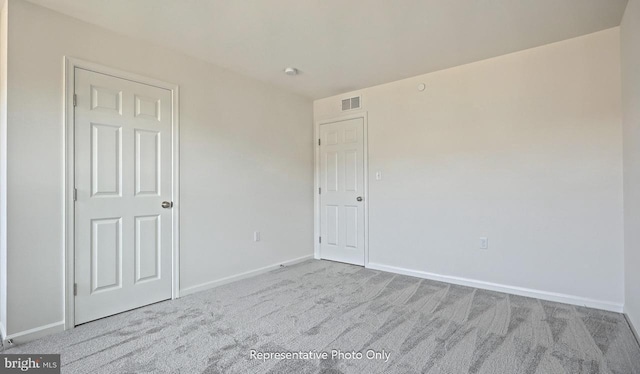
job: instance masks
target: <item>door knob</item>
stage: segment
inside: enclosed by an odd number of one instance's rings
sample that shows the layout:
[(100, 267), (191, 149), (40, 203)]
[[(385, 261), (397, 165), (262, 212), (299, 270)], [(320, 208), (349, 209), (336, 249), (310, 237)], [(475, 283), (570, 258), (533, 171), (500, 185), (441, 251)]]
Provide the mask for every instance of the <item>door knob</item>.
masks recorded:
[(359, 202), (363, 201), (363, 198), (360, 196), (359, 196), (355, 199)]
[(163, 207), (161, 208), (169, 209), (167, 208), (172, 208), (173, 206), (173, 202), (165, 201), (163, 201), (161, 205)]

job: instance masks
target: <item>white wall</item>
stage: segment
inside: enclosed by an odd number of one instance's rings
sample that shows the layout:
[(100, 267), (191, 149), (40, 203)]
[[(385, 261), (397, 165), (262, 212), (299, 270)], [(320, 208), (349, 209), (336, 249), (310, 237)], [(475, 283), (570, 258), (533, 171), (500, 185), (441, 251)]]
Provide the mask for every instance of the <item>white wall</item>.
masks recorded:
[(7, 115), (6, 104), (7, 94), (6, 90), (7, 86), (7, 71), (6, 67), (7, 57), (7, 21), (8, 12), (6, 1), (1, 1), (0, 4), (0, 338), (4, 337), (6, 322), (6, 277), (7, 271), (6, 254), (6, 191), (6, 187), (7, 163), (6, 158), (7, 140), (6, 136), (7, 124)]
[[(62, 119), (63, 55), (80, 58), (180, 85), (181, 145), (181, 289), (188, 290), (208, 282), (312, 254), (312, 105), (310, 100), (235, 74), (204, 62), (168, 50), (130, 39), (23, 1), (9, 0), (9, 15), (8, 200), (8, 335), (52, 324), (57, 328), (63, 320), (63, 124)], [(253, 230), (262, 231), (262, 242), (253, 243)]]
[(622, 99), (624, 147), (624, 200), (625, 222), (625, 310), (637, 331), (640, 331), (640, 0), (629, 0), (621, 26)]
[[(441, 275), (494, 284), (470, 283), (502, 289), (499, 285), (529, 289), (529, 294), (620, 311), (623, 303), (622, 143), (621, 125), (619, 28), (614, 28), (593, 34), (487, 60), (353, 92), (362, 94), (363, 106), (369, 118), (370, 263), (377, 267), (400, 271), (411, 270), (428, 276)], [(347, 94), (314, 101), (315, 120), (339, 115), (340, 99)], [(489, 250), (478, 249), (481, 236), (489, 237)], [(424, 93), (417, 90), (418, 82), (427, 84)], [(375, 181), (375, 171), (382, 171), (383, 180)]]

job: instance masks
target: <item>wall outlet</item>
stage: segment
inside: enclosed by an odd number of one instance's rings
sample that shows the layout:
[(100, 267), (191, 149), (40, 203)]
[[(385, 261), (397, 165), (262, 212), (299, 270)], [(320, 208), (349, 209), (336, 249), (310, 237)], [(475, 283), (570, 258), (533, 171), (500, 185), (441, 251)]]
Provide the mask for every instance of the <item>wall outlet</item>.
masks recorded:
[(381, 171), (377, 171), (375, 175), (376, 180), (380, 180), (382, 179), (382, 175)]
[(486, 237), (480, 237), (480, 249), (488, 249), (488, 238)]
[(259, 231), (255, 231), (254, 234), (254, 241), (256, 242), (260, 241), (261, 237), (260, 238), (260, 233)]

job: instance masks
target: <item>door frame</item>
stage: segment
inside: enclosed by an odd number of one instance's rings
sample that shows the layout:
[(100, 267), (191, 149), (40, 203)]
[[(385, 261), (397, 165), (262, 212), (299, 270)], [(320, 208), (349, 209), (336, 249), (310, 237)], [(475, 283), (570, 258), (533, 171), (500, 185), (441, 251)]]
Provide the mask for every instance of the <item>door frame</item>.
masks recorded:
[(364, 159), (364, 237), (364, 267), (368, 267), (369, 261), (369, 191), (368, 164), (368, 115), (367, 111), (360, 111), (314, 121), (314, 213), (314, 259), (321, 259), (321, 246), (318, 239), (321, 235), (321, 211), (319, 190), (320, 186), (320, 146), (318, 144), (320, 137), (320, 128), (322, 125), (354, 119), (362, 118), (364, 127), (363, 135)]
[(172, 210), (173, 225), (172, 230), (172, 299), (179, 298), (179, 242), (179, 219), (180, 215), (179, 190), (179, 103), (179, 89), (178, 85), (116, 69), (92, 62), (65, 56), (64, 61), (63, 82), (63, 91), (64, 153), (63, 157), (64, 167), (63, 205), (64, 245), (64, 314), (65, 330), (75, 328), (75, 304), (74, 291), (75, 269), (75, 209), (74, 202), (75, 168), (74, 162), (75, 152), (75, 146), (74, 129), (75, 125), (74, 110), (75, 68), (79, 68), (168, 90), (172, 93), (172, 181), (173, 193), (172, 200), (174, 204)]

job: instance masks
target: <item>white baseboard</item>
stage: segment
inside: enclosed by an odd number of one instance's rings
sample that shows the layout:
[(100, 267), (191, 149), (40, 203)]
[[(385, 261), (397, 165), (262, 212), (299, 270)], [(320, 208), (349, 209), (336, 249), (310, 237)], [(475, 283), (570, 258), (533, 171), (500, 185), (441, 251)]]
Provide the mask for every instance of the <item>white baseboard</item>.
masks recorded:
[(180, 295), (181, 297), (220, 286), (229, 283), (248, 278), (274, 270), (280, 267), (281, 265), (288, 266), (314, 258), (313, 254), (301, 257), (283, 262), (281, 262), (256, 269), (216, 280), (193, 286), (180, 290)]
[(3, 343), (4, 342), (10, 339), (13, 341), (13, 345), (22, 344), (45, 336), (64, 331), (65, 323), (63, 320), (58, 322), (52, 323), (47, 325), (41, 326), (31, 329), (8, 335), (3, 339)]
[(371, 269), (411, 276), (432, 280), (494, 291), (546, 300), (574, 305), (582, 306), (614, 312), (622, 313), (623, 309), (623, 304), (606, 301), (590, 299), (581, 297), (564, 294), (543, 291), (519, 287), (505, 285), (452, 276), (443, 275), (397, 267), (374, 263), (369, 263), (366, 267)]
[(638, 331), (632, 322), (626, 310), (624, 315), (629, 326), (635, 338), (639, 345), (640, 345), (640, 335)]

